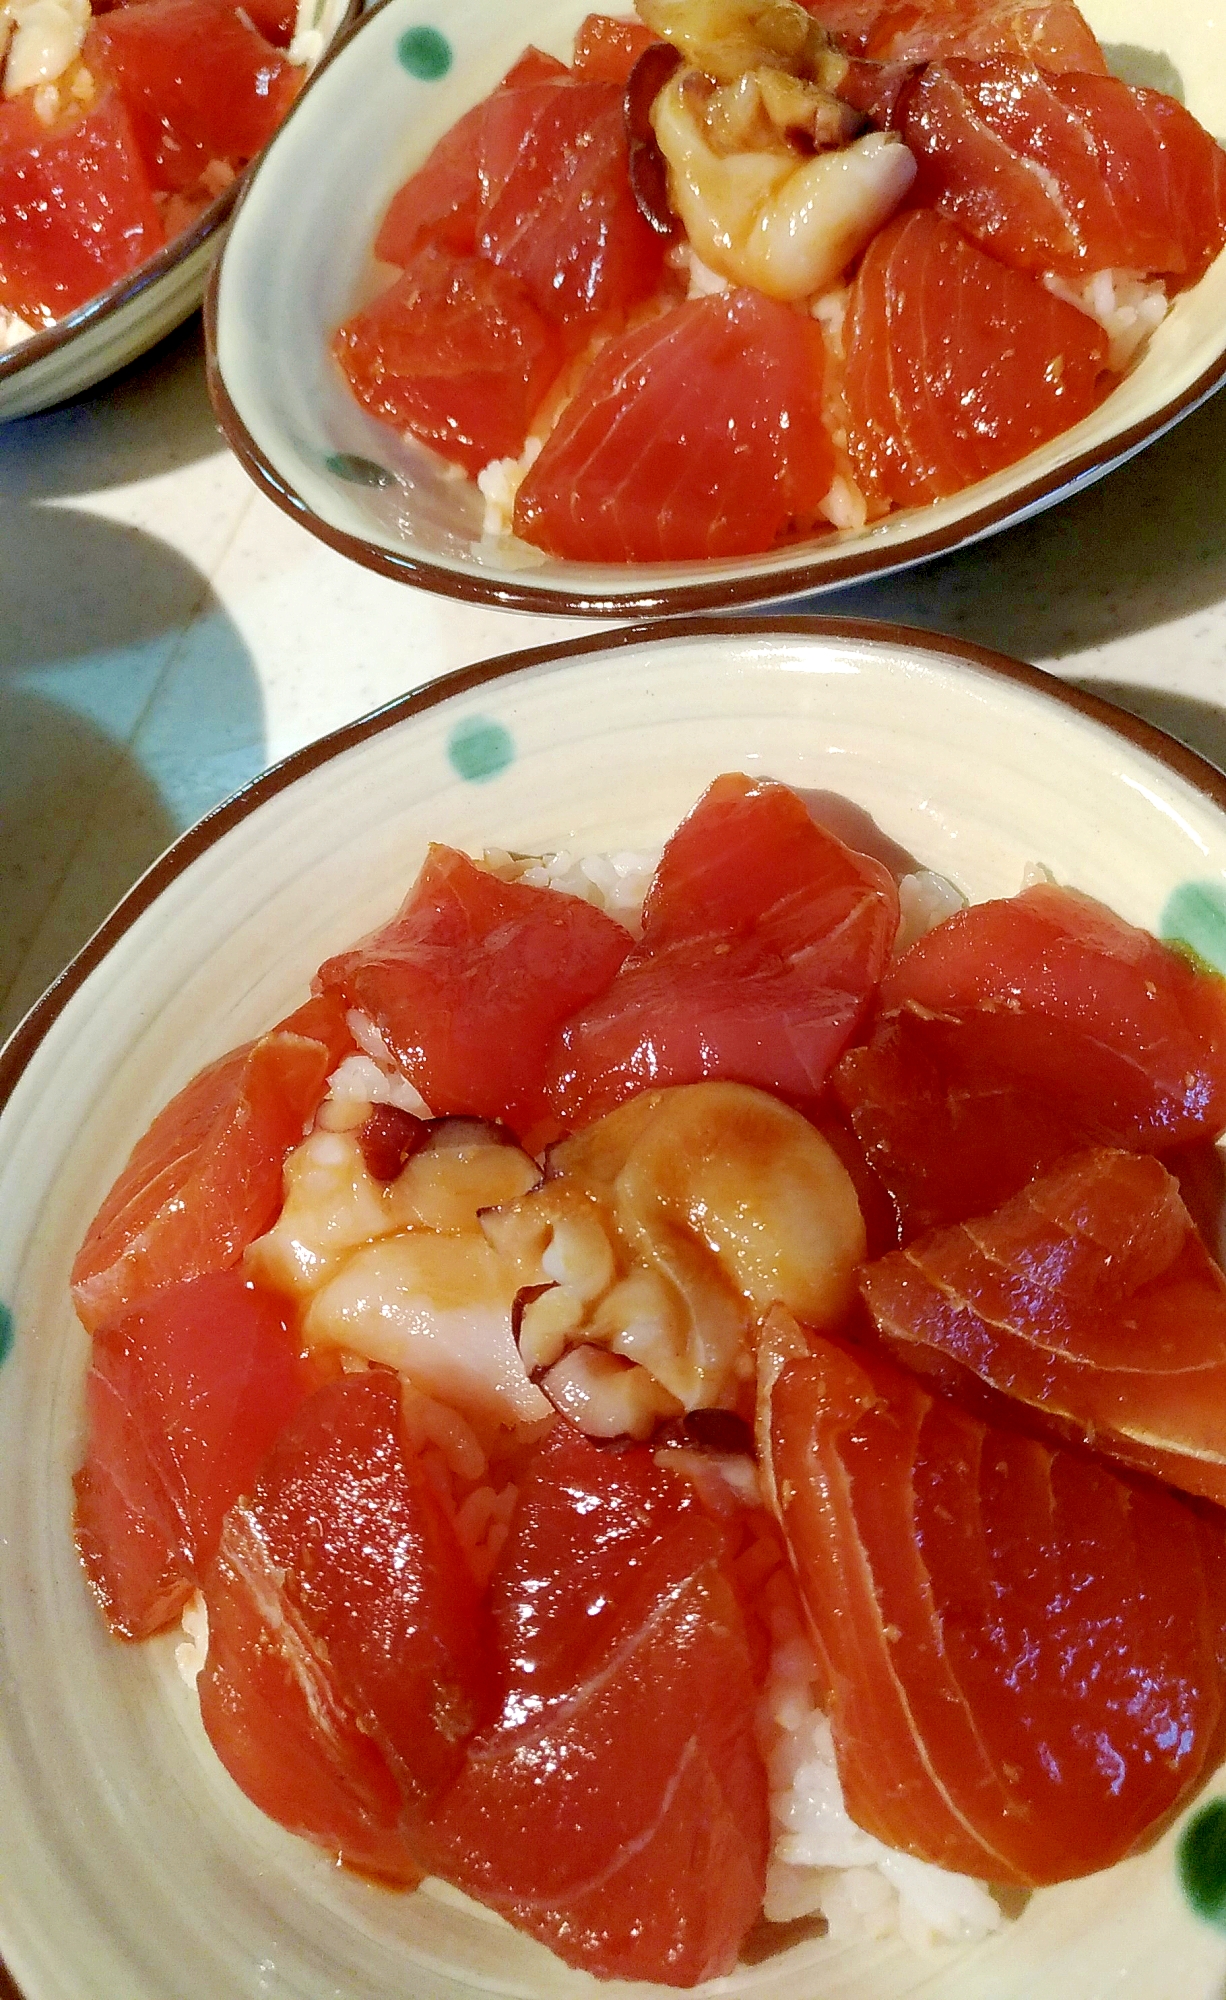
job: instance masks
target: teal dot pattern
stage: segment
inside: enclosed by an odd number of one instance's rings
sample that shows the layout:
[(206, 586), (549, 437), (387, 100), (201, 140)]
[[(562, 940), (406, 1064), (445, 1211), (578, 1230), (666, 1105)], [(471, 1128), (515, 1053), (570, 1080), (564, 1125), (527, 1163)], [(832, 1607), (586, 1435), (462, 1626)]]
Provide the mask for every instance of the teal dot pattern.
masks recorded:
[(1219, 881), (1187, 881), (1177, 886), (1168, 898), (1161, 915), (1159, 933), (1165, 942), (1184, 951), (1208, 967), (1226, 975), (1226, 884)]
[(11, 1311), (0, 1301), (0, 1364), (2, 1364), (12, 1346), (13, 1334), (13, 1323)]
[(1221, 1929), (1226, 1929), (1226, 1800), (1218, 1799), (1207, 1803), (1185, 1827), (1179, 1842), (1177, 1861), (1180, 1882), (1189, 1903), (1197, 1915)]
[(459, 777), (470, 783), (485, 782), (497, 776), (515, 761), (515, 747), (511, 735), (501, 723), (484, 717), (473, 717), (455, 726), (447, 742), (447, 759)]
[(390, 471), (367, 457), (350, 453), (336, 453), (324, 458), (325, 469), (335, 476), (354, 484), (382, 488), (394, 484), (394, 476)]
[(441, 32), (431, 26), (417, 26), (406, 31), (400, 38), (397, 45), (398, 61), (409, 74), (422, 81), (437, 81), (447, 74), (452, 65), (453, 53), (450, 43)]

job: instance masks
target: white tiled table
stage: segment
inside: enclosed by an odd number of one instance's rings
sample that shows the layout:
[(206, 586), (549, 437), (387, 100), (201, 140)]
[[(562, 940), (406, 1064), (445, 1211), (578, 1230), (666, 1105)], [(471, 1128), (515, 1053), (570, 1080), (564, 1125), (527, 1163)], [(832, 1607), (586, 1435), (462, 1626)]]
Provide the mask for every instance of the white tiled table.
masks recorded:
[[(593, 629), (589, 624), (465, 607), (366, 573), (316, 542), (257, 492), (221, 443), (204, 390), (199, 322), (193, 322), (144, 361), (73, 406), (0, 428), (0, 1036), (11, 1027), (129, 885), (178, 831), (273, 760), (409, 688), (476, 659)], [(1220, 396), (1144, 455), (1068, 505), (962, 555), (903, 576), (812, 599), (809, 607), (933, 626), (1039, 663), (1121, 701), (1226, 767), (1226, 396)]]

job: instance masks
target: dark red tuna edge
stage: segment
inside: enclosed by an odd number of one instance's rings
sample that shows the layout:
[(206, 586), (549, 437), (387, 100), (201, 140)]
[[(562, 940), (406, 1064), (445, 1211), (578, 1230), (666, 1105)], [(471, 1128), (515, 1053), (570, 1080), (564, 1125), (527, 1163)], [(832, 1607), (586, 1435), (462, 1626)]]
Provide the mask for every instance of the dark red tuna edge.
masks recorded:
[(962, 640), (894, 624), (862, 619), (794, 615), (753, 618), (690, 618), (656, 621), (500, 656), (456, 670), (294, 752), (219, 805), (177, 839), (129, 891), (0, 1048), (0, 1111), (55, 1020), (81, 985), (138, 918), (195, 859), (264, 803), (310, 772), (358, 744), (459, 695), (541, 665), (630, 646), (725, 637), (780, 636), (870, 642), (953, 658), (978, 672), (1027, 686), (1130, 742), (1184, 780), (1226, 814), (1226, 776), (1206, 760), (1150, 724), (1038, 668)]
[[(0, 388), (64, 346), (82, 332), (93, 329), (167, 275), (215, 235), (219, 238), (267, 147), (253, 159), (231, 185), (222, 191), (194, 222), (143, 263), (67, 315), (0, 356)], [(364, 21), (361, 0), (348, 0), (342, 18), (326, 52), (309, 75), (282, 124), (288, 122), (315, 76)], [(186, 319), (195, 309), (193, 304), (183, 312)], [(6, 1999), (0, 1984), (0, 2000)]]

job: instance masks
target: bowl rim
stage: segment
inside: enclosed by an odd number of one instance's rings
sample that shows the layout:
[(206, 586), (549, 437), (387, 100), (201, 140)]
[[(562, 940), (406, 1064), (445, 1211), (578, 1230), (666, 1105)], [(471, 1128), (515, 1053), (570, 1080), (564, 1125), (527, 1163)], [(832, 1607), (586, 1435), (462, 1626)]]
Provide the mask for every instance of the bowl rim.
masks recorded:
[[(94, 330), (189, 260), (222, 230), (262, 159), (271, 138), (186, 230), (177, 234), (138, 266), (45, 328), (39, 330), (0, 355), (0, 390), (31, 368), (55, 355), (81, 333)], [(362, 22), (362, 0), (347, 0), (336, 30), (319, 62), (310, 70), (286, 118), (291, 115), (318, 69)]]
[[(702, 582), (618, 587), (615, 581), (587, 591), (455, 569), (430, 557), (397, 552), (325, 521), (277, 468), (252, 435), (228, 390), (218, 356), (219, 299), (225, 260), (223, 252), (210, 271), (204, 301), (206, 381), (214, 412), (228, 445), (259, 489), (289, 516), (332, 549), (376, 573), (463, 602), (520, 611), (599, 618), (713, 611), (825, 590), (879, 573), (901, 571), (985, 538), (1057, 504), (1066, 492), (1096, 482), (1161, 436), (1226, 383), (1226, 346), (1190, 385), (1104, 443), (1087, 449), (1001, 498), (980, 505), (954, 523), (915, 535), (904, 543), (869, 542), (826, 561), (813, 559), (830, 544), (826, 539), (797, 546), (810, 554), (788, 562), (786, 545), (779, 568)], [(352, 28), (332, 41), (265, 151), (272, 147), (323, 72), (354, 38)], [(236, 216), (250, 191), (262, 154), (242, 176), (235, 202)], [(375, 0), (356, 25), (362, 26), (394, 1)], [(611, 579), (620, 566), (608, 564)]]
[(684, 617), (630, 624), (608, 631), (498, 655), (453, 670), (300, 747), (255, 777), (185, 830), (141, 876), (0, 1045), (0, 1114), (57, 1019), (82, 985), (136, 921), (195, 860), (271, 798), (351, 748), (457, 697), (541, 666), (633, 647), (670, 644), (678, 640), (746, 640), (775, 637), (886, 645), (899, 650), (943, 656), (985, 677), (1021, 686), (1085, 718), (1132, 745), (1178, 776), (1226, 816), (1226, 773), (1158, 727), (1051, 672), (966, 640), (890, 621), (800, 613), (755, 617)]

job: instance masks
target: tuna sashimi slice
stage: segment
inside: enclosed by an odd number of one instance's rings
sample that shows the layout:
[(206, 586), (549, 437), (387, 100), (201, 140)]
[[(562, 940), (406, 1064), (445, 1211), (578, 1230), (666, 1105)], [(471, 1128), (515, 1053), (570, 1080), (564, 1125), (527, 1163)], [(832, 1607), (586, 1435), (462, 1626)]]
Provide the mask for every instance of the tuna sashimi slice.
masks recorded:
[(963, 231), (1011, 267), (1036, 273), (1050, 270), (1072, 280), (1112, 266), (1192, 282), (1226, 243), (1226, 153), (1183, 107), (1159, 93), (1129, 86), (1107, 75), (1050, 74), (1028, 64), (1001, 60), (979, 62), (950, 57), (930, 66), (910, 97), (903, 132), (920, 165), (916, 195), (937, 204)]
[(78, 1316), (91, 1332), (158, 1287), (226, 1268), (236, 1263), (246, 1246), (269, 1227), (280, 1207), (282, 1162), (300, 1140), (322, 1097), (337, 1041), (331, 1025), (319, 1025), (325, 1040), (279, 1028), (207, 1066), (162, 1110), (138, 1144), (90, 1226), (72, 1267), (72, 1290)]
[(771, 1392), (771, 1449), (783, 1520), (810, 1618), (829, 1674), (835, 1750), (848, 1809), (859, 1824), (891, 1845), (939, 1865), (999, 1882), (1036, 1885), (1097, 1871), (1130, 1854), (1197, 1783), (1216, 1738), (1223, 1704), (1218, 1640), (1226, 1598), (1226, 1549), (1221, 1526), (1160, 1489), (1131, 1485), (1104, 1465), (983, 1422), (942, 1399), (889, 1361), (816, 1336), (809, 1356), (786, 1362)]
[(574, 896), (500, 880), (455, 850), (434, 844), (407, 900), (392, 920), (353, 949), (323, 964), (318, 981), (372, 1018), (403, 1069), (436, 1114), (461, 1113), (505, 1121), (522, 1134), (547, 1110), (542, 1093), (549, 1053), (561, 1022), (608, 986), (632, 943), (627, 931), (604, 913)]
[(833, 450), (822, 420), (824, 348), (816, 323), (757, 292), (743, 289), (682, 303), (608, 343), (598, 354), (517, 492), (515, 534), (560, 557), (589, 562), (674, 561), (748, 553), (825, 525), (818, 512), (835, 473)]
[(1079, 891), (1041, 884), (1015, 896), (963, 909), (913, 946), (884, 974), (878, 998), (883, 1017), (905, 1006), (949, 1023), (976, 1065), (1027, 1083), (1056, 1099), (1073, 1118), (1086, 1120), (1124, 1147), (1158, 1152), (1220, 1133), (1226, 1125), (1226, 984), (1219, 975), (1194, 969), (1184, 958)]
[(973, 1028), (905, 1006), (879, 1019), (868, 1042), (848, 1050), (833, 1071), (831, 1088), (852, 1126), (872, 1173), (891, 1201), (900, 1240), (996, 1207), (1066, 1155), (1094, 1142), (1113, 1139), (1108, 1106), (1098, 1117), (982, 1056)]
[(244, 1283), (238, 1272), (224, 1271), (165, 1288), (107, 1325), (95, 1338), (86, 1391), (88, 1434), (85, 1461), (75, 1477), (77, 1543), (111, 1630), (126, 1638), (144, 1638), (176, 1618), (213, 1557), (226, 1510), (252, 1484), (261, 1461), (309, 1388), (308, 1375), (277, 1303)]
[(1193, 1226), (1173, 1178), (1157, 1160), (1101, 1147), (1073, 1155), (993, 1213), (926, 1235), (861, 1272), (861, 1291), (878, 1331), (908, 1364), (954, 1388), (972, 1378), (1030, 1407), (1041, 1423), (1189, 1492), (1226, 1502), (1226, 1281)]
[(413, 1829), (428, 1803), (460, 1768), (465, 1740), (492, 1709), (488, 1642), (477, 1594), (450, 1521), (423, 1468), (401, 1439), (399, 1379), (387, 1370), (347, 1376), (316, 1391), (281, 1435), (251, 1495), (232, 1508), (204, 1586), (209, 1622), (209, 1653), (199, 1681), (202, 1718), (215, 1750), (247, 1796), (282, 1824), (330, 1849), (353, 1867), (407, 1882), (418, 1878)]
[(460, 256), (429, 243), (413, 255), (398, 280), (340, 326), (333, 338), (333, 352), (356, 398), (373, 416), (418, 439), (474, 476), (493, 459), (518, 456), (534, 412), (562, 365), (562, 348), (553, 325), (539, 312), (522, 281), (476, 256)]
[(36, 326), (64, 316), (125, 275), (162, 247), (166, 235), (127, 112), (116, 91), (109, 89), (88, 112), (60, 118), (49, 128), (34, 111), (30, 91), (0, 105), (0, 305)]
[(728, 1536), (698, 1507), (688, 1483), (657, 1467), (646, 1447), (609, 1452), (561, 1425), (544, 1444), (524, 1485), (492, 1586), (491, 1605), (505, 1680), (502, 1714), (470, 1747), (465, 1770), (438, 1810), (433, 1833), (432, 1867), (579, 1966), (600, 1976), (688, 1985), (729, 1972), (762, 1903), (768, 1842), (766, 1776), (754, 1737), (755, 1686), (749, 1640), (730, 1572)]
[(898, 903), (894, 880), (879, 862), (851, 850), (813, 821), (799, 797), (782, 784), (730, 774), (717, 779), (668, 841), (645, 905), (642, 940), (603, 995), (564, 1025), (554, 1062), (550, 1094), (560, 1119), (576, 1128), (641, 1090), (723, 1076), (802, 1101), (815, 1098), (865, 1009), (886, 962), (897, 927)]
[(1106, 336), (1091, 320), (1020, 272), (1008, 268), (969, 243), (952, 224), (926, 208), (894, 218), (870, 244), (852, 286), (845, 331), (849, 445), (864, 488), (902, 507), (946, 496), (1013, 463), (1085, 416), (1109, 389)]
[(637, 20), (594, 13), (585, 17), (575, 36), (572, 61), (574, 74), (587, 80), (600, 80), (614, 82), (624, 87), (639, 57), (657, 42), (658, 36)]
[(808, 11), (842, 40), (854, 54), (885, 62), (927, 62), (951, 53), (982, 58), (1000, 56), (1018, 58), (1049, 70), (1106, 74), (1106, 65), (1094, 32), (1072, 0), (895, 0), (809, 0)]
[(489, 100), (482, 135), (481, 170), (484, 197), (476, 237), (478, 252), (523, 281), (536, 307), (548, 318), (571, 330), (577, 343), (604, 323), (617, 322), (659, 286), (666, 244), (640, 214), (630, 183), (621, 83), (577, 80), (566, 83), (547, 82), (498, 92)]

